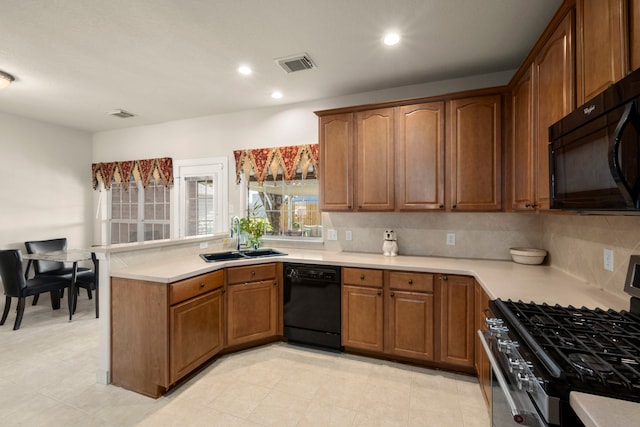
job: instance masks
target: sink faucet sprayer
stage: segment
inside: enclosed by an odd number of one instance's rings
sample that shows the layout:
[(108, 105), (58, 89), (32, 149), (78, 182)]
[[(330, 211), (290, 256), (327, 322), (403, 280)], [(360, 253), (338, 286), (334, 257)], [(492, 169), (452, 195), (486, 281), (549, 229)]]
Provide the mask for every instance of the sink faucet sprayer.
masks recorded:
[[(236, 250), (240, 251), (240, 218), (237, 216), (233, 216), (231, 220), (231, 225), (229, 235), (230, 239), (234, 237), (234, 231), (235, 229), (237, 243), (236, 244)], [(237, 230), (236, 228), (237, 225)]]

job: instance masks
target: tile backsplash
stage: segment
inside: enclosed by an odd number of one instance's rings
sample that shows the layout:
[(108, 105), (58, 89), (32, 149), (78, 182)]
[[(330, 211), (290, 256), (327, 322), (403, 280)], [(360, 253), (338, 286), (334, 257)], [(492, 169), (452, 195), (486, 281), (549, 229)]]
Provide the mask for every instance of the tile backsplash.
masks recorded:
[[(437, 256), (463, 258), (510, 259), (509, 247), (533, 247), (546, 249), (548, 253), (545, 263), (626, 298), (623, 290), (629, 256), (633, 254), (640, 254), (640, 216), (614, 216), (508, 213), (323, 213), (324, 229), (336, 229), (340, 238), (336, 241), (327, 241), (325, 232), (325, 245), (326, 249), (359, 252), (378, 253), (382, 251), (384, 229), (393, 229), (397, 235), (400, 255)], [(603, 266), (603, 252), (605, 248), (612, 249), (614, 254), (614, 272), (606, 271)], [(455, 233), (455, 246), (446, 245), (447, 233)], [(351, 231), (353, 240), (345, 240), (345, 231)]]

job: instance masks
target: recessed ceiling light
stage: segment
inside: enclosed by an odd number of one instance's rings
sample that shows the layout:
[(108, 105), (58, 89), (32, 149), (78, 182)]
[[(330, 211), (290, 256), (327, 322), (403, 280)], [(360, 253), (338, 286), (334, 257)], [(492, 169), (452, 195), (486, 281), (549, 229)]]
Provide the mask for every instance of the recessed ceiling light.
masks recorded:
[(248, 75), (252, 74), (252, 71), (250, 67), (245, 65), (238, 67), (238, 72), (244, 75)]
[(274, 91), (273, 93), (272, 91), (271, 97), (275, 99), (281, 99), (283, 97), (283, 93), (279, 91)]
[(1, 71), (0, 72), (0, 89), (2, 89), (9, 86), (15, 79), (13, 76), (5, 72)]
[(383, 41), (385, 45), (390, 46), (392, 46), (398, 44), (400, 40), (400, 36), (399, 34), (394, 32), (390, 32), (390, 33), (385, 34)]

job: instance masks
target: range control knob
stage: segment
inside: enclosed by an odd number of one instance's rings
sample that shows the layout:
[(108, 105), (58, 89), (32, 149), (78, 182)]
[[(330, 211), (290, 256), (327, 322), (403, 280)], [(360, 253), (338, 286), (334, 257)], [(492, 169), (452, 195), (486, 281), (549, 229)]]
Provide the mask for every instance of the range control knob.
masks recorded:
[(509, 331), (509, 329), (505, 326), (489, 326), (489, 331), (494, 335), (506, 335)]
[(521, 358), (515, 358), (509, 357), (508, 360), (508, 364), (510, 372), (519, 371), (524, 371), (529, 370), (533, 368), (533, 364)]
[(504, 322), (502, 319), (498, 318), (487, 318), (485, 319), (485, 323), (488, 327), (495, 326), (499, 326), (503, 324)]
[(499, 351), (508, 354), (515, 350), (519, 347), (519, 343), (517, 341), (513, 341), (509, 339), (498, 339), (497, 342)]
[(532, 392), (534, 384), (537, 380), (534, 376), (520, 371), (517, 375), (517, 380), (518, 388), (528, 392)]

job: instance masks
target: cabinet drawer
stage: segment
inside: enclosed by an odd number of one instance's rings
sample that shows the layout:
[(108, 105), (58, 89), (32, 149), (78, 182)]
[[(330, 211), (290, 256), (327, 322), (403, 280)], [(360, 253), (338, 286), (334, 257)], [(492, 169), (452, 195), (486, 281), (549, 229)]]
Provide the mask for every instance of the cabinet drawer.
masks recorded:
[(172, 305), (191, 298), (211, 291), (224, 285), (224, 273), (222, 269), (214, 272), (198, 276), (171, 284), (169, 287), (169, 304)]
[(255, 265), (243, 267), (227, 268), (227, 280), (228, 284), (252, 282), (263, 280), (272, 279), (276, 277), (276, 263), (271, 263), (269, 264)]
[(415, 291), (416, 292), (433, 292), (433, 285), (434, 281), (433, 274), (409, 272), (390, 272), (389, 280), (390, 280), (390, 289)]
[(357, 285), (381, 288), (383, 284), (383, 270), (352, 268), (343, 268), (343, 283), (346, 285)]

